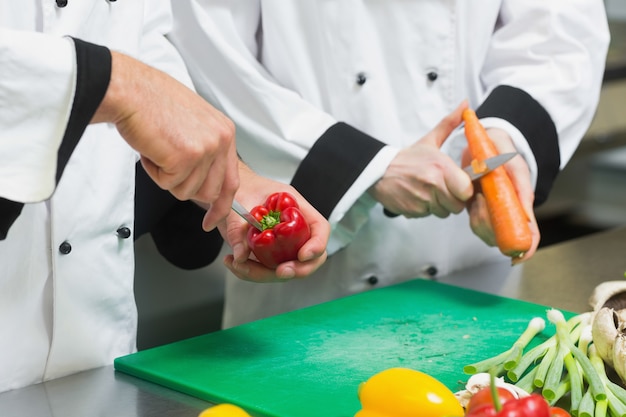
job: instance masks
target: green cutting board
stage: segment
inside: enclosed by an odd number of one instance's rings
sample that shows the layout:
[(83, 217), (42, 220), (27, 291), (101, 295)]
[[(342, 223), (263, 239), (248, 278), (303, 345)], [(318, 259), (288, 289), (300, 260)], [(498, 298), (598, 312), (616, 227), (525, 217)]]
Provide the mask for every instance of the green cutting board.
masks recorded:
[[(393, 286), (374, 290), (220, 331), (143, 351), (115, 359), (115, 369), (214, 403), (232, 403), (244, 408), (255, 417), (352, 417), (360, 408), (357, 392), (358, 385), (379, 371), (392, 367), (409, 367), (432, 375), (454, 390), (461, 389), (468, 376), (463, 373), (463, 366), (494, 355), (509, 348), (525, 329), (531, 318), (538, 316), (546, 319), (547, 307), (419, 279)], [(546, 328), (533, 345), (555, 333), (553, 326), (546, 320)]]

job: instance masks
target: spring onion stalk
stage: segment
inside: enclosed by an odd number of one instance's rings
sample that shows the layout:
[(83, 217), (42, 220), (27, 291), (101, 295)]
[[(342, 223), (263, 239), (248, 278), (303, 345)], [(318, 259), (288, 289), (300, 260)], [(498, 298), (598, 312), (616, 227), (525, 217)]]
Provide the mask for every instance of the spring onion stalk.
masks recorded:
[(537, 371), (533, 382), (535, 387), (542, 388), (545, 382), (546, 376), (550, 367), (556, 356), (558, 349), (558, 344), (550, 347), (544, 356), (542, 360), (537, 366)]
[(585, 325), (581, 332), (577, 345), (578, 347), (584, 355), (589, 356), (588, 352), (589, 346), (593, 342), (592, 333), (592, 326), (589, 324)]
[(588, 349), (590, 361), (598, 373), (603, 383), (607, 389), (607, 401), (609, 410), (614, 414), (621, 417), (626, 416), (626, 390), (620, 386), (614, 383), (608, 378), (603, 360), (600, 358), (594, 345), (592, 344)]
[(586, 325), (591, 324), (592, 319), (593, 315), (592, 312), (585, 312), (587, 313), (582, 313), (574, 316), (567, 320), (567, 325), (570, 332), (577, 326), (583, 324), (581, 325)]
[(516, 366), (507, 372), (507, 376), (513, 383), (517, 382), (530, 366), (545, 355), (549, 348), (556, 345), (556, 338), (553, 336), (539, 345), (536, 346), (523, 355), (521, 359)]
[(560, 383), (563, 374), (564, 362), (564, 357), (568, 352), (567, 348), (559, 344), (554, 358), (551, 363), (545, 378), (542, 393), (543, 396), (549, 401), (556, 397), (556, 391)]
[(465, 366), (463, 371), (467, 374), (474, 374), (482, 372), (487, 372), (493, 368), (501, 364), (504, 365), (505, 369), (512, 369), (517, 363), (521, 359), (522, 353), (525, 348), (532, 339), (545, 328), (545, 320), (536, 316), (529, 323), (526, 329), (513, 345), (511, 348), (491, 358)]
[(591, 390), (588, 389), (583, 396), (578, 410), (578, 417), (594, 417), (595, 411), (595, 402), (592, 395)]
[(534, 379), (537, 369), (536, 367), (532, 369), (525, 375), (516, 383), (514, 384), (519, 388), (520, 388), (529, 393), (533, 391), (536, 387), (534, 385)]
[(570, 408), (573, 415), (577, 414), (583, 394), (583, 378), (579, 370), (578, 366), (571, 353), (567, 353), (564, 358), (564, 364), (570, 379), (570, 400), (571, 404)]
[(595, 413), (594, 417), (605, 417), (607, 416), (607, 412), (608, 404), (607, 400), (600, 400), (602, 401), (597, 401), (595, 407)]
[(604, 386), (596, 370), (588, 357), (584, 354), (573, 344), (569, 338), (569, 333), (567, 328), (567, 324), (563, 315), (559, 310), (551, 309), (548, 313), (548, 320), (556, 325), (557, 339), (558, 343), (562, 343), (569, 349), (573, 356), (582, 368), (583, 374), (589, 385), (595, 400), (597, 401), (605, 399), (607, 394)]
[(596, 402), (595, 415), (594, 417), (607, 417), (608, 415), (608, 404), (607, 400), (604, 400)]
[(555, 392), (555, 397), (550, 401), (549, 402), (551, 406), (553, 406), (564, 396), (568, 393), (569, 393), (571, 389), (571, 385), (569, 377), (569, 375), (566, 375), (560, 383)]
[(625, 404), (626, 404), (626, 391), (624, 388), (617, 384), (611, 381), (606, 381), (606, 386), (613, 394), (617, 399)]
[(612, 414), (619, 417), (626, 417), (626, 404), (623, 403), (616, 398), (611, 391), (607, 391), (607, 395), (606, 400), (607, 398), (608, 407)]

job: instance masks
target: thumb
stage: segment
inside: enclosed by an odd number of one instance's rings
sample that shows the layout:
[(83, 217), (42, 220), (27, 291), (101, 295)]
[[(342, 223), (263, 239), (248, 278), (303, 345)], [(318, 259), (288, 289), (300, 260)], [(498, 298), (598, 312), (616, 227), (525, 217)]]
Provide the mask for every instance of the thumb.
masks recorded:
[(459, 104), (456, 109), (441, 120), (434, 129), (431, 130), (420, 142), (432, 145), (440, 148), (453, 131), (463, 122), (462, 113), (468, 106), (467, 100), (465, 100)]

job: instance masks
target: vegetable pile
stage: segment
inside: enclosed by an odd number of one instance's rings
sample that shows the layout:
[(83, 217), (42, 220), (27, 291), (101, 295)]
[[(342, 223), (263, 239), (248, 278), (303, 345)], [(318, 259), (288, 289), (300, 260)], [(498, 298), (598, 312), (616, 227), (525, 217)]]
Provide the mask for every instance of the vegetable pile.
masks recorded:
[(547, 319), (557, 328), (554, 335), (533, 348), (526, 350), (529, 343), (545, 326), (545, 321), (541, 318), (533, 318), (524, 332), (509, 349), (493, 357), (465, 366), (464, 373), (471, 374), (493, 372), (528, 393), (539, 393), (553, 406), (563, 398), (568, 397), (571, 415), (582, 417), (602, 417), (613, 416), (626, 417), (626, 390), (610, 379), (607, 375), (604, 362), (599, 355), (592, 339), (593, 312), (582, 313), (567, 320), (559, 310), (551, 309), (547, 313)]

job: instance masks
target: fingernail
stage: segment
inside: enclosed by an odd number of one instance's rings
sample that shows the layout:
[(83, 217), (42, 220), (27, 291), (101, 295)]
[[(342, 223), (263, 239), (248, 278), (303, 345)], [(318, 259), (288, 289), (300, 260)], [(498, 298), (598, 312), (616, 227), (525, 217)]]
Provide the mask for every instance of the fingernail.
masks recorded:
[(233, 262), (232, 267), (238, 272), (243, 274), (247, 274), (249, 271), (249, 266), (248, 268), (247, 264), (238, 262)]
[(304, 252), (304, 254), (300, 260), (303, 262), (309, 261), (313, 259), (314, 257), (314, 253), (311, 251), (306, 251), (308, 252)]
[(243, 243), (238, 243), (234, 245), (233, 250), (233, 255), (235, 259), (236, 260), (240, 260), (245, 250)]
[(295, 275), (295, 271), (294, 269), (290, 267), (285, 267), (281, 272), (280, 277), (286, 279), (293, 278)]

